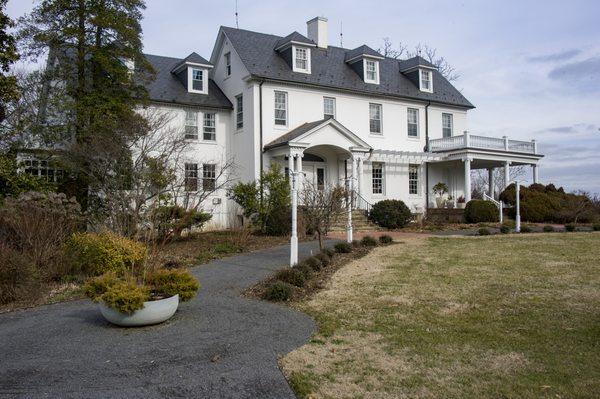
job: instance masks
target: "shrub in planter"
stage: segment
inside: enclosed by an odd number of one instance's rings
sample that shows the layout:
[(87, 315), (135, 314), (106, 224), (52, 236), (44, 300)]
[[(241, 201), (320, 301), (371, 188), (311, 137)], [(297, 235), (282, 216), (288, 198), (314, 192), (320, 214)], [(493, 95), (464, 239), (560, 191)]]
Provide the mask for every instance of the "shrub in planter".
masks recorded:
[(510, 231), (510, 227), (507, 225), (503, 224), (500, 228), (500, 232), (503, 234), (508, 234)]
[(369, 214), (369, 217), (373, 222), (382, 227), (390, 229), (395, 229), (405, 227), (410, 221), (412, 217), (410, 210), (402, 200), (383, 200), (374, 204)]
[(492, 222), (497, 222), (499, 218), (499, 212), (497, 207), (492, 203), (488, 201), (480, 200), (472, 200), (467, 203), (464, 213), (465, 220), (469, 223)]
[(121, 281), (113, 270), (95, 278), (88, 279), (83, 287), (83, 291), (86, 296), (93, 301), (96, 302), (100, 301), (103, 294), (108, 291), (108, 289), (117, 284)]
[(133, 281), (119, 281), (113, 285), (109, 286), (104, 294), (100, 298), (105, 305), (122, 313), (130, 314), (144, 307), (144, 302), (150, 300), (150, 291), (148, 287), (138, 285)]
[(318, 258), (313, 256), (306, 259), (303, 263), (310, 267), (312, 270), (316, 271), (320, 270), (323, 266), (323, 265), (322, 261)]
[(287, 268), (279, 271), (276, 275), (276, 279), (298, 287), (302, 287), (305, 283), (305, 277), (303, 273), (296, 268)]
[(263, 299), (273, 301), (286, 301), (291, 297), (293, 288), (292, 285), (282, 281), (276, 281), (267, 288), (263, 295)]
[(528, 226), (522, 226), (520, 230), (521, 233), (531, 233), (532, 231), (532, 229)]
[(391, 236), (387, 235), (381, 235), (379, 238), (379, 242), (382, 244), (390, 244), (393, 242), (393, 238)]
[(321, 252), (325, 254), (331, 258), (334, 256), (335, 252), (336, 251), (331, 248), (324, 248)]
[(294, 267), (295, 269), (300, 271), (303, 275), (305, 279), (306, 280), (307, 280), (311, 277), (314, 272), (313, 268), (307, 264), (303, 262)]
[(576, 228), (575, 224), (571, 223), (567, 223), (569, 224), (565, 224), (565, 230), (568, 232), (573, 232), (577, 229)]
[(371, 236), (367, 235), (363, 237), (361, 241), (361, 244), (366, 247), (372, 247), (377, 246), (377, 240)]
[(329, 265), (331, 261), (330, 257), (323, 253), (318, 253), (320, 254), (316, 254), (314, 257), (320, 261), (323, 267), (325, 267)]
[(491, 233), (489, 229), (487, 228), (480, 228), (478, 231), (478, 233), (480, 236), (484, 236), (491, 235)]
[(598, 223), (595, 224), (594, 223), (592, 227), (593, 231), (600, 231), (600, 224)]
[(334, 245), (334, 248), (337, 253), (351, 253), (353, 249), (353, 244), (352, 244), (345, 242), (339, 242)]
[(141, 269), (146, 258), (147, 254), (146, 247), (142, 244), (109, 232), (104, 232), (99, 234), (93, 233), (76, 233), (72, 235), (65, 245), (65, 253), (72, 266), (74, 273), (92, 276), (100, 275), (108, 271), (114, 271), (118, 274), (123, 274), (129, 271), (137, 272)]
[(546, 232), (554, 232), (555, 230), (556, 229), (552, 226), (550, 225), (546, 225), (543, 227), (543, 231)]
[(178, 270), (174, 269), (170, 270), (164, 269), (160, 269), (147, 276), (146, 283), (148, 285), (153, 289), (155, 295), (167, 298), (175, 295), (179, 295), (179, 299), (184, 302), (193, 298), (196, 294), (199, 288), (199, 282), (186, 270)]

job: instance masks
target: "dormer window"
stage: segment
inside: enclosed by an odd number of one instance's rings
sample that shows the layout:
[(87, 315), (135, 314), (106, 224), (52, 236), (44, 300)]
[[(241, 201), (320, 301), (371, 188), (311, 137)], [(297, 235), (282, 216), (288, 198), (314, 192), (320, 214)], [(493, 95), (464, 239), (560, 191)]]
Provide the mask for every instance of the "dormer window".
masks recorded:
[(421, 69), (419, 70), (420, 84), (420, 90), (422, 91), (429, 92), (433, 92), (432, 83), (432, 72), (429, 70)]
[(295, 72), (310, 73), (311, 66), (310, 63), (310, 49), (302, 47), (293, 46), (293, 71)]
[(190, 55), (174, 66), (171, 71), (186, 88), (189, 93), (208, 94), (209, 78), (208, 74), (209, 70), (213, 68), (213, 65), (197, 54), (192, 52)]
[(376, 60), (364, 59), (365, 78), (365, 82), (368, 83), (379, 84), (379, 64)]
[(192, 68), (192, 83), (191, 87), (193, 91), (203, 92), (204, 90), (204, 71), (200, 69), (198, 69)]

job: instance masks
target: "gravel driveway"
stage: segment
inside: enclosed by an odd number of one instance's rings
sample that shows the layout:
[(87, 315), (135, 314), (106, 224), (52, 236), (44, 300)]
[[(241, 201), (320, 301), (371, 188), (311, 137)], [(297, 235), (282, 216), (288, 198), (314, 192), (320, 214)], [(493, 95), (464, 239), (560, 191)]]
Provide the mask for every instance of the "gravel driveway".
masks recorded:
[[(0, 398), (174, 398), (295, 398), (277, 365), (277, 356), (290, 351), (306, 342), (315, 328), (315, 322), (306, 315), (280, 305), (240, 297), (241, 290), (258, 282), (288, 263), (289, 247), (281, 246), (212, 262), (192, 270), (202, 284), (199, 295), (190, 302), (182, 304), (174, 317), (161, 325), (135, 329), (126, 329), (112, 326), (104, 320), (94, 304), (84, 300), (52, 305), (0, 315)], [(308, 256), (311, 250), (317, 251), (318, 242), (300, 243), (300, 256)]]

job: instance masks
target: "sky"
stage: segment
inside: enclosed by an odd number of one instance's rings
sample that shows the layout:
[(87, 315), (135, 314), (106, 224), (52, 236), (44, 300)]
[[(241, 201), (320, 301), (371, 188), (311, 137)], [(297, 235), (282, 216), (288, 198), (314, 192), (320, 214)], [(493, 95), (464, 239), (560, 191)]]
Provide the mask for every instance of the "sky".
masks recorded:
[[(306, 35), (306, 21), (316, 16), (328, 17), (329, 42), (338, 46), (342, 29), (344, 47), (351, 48), (364, 44), (377, 49), (387, 36), (396, 47), (401, 43), (413, 48), (418, 42), (433, 47), (455, 67), (461, 77), (454, 84), (476, 107), (468, 115), (468, 128), (470, 133), (521, 140), (538, 140), (538, 150), (545, 155), (539, 166), (540, 182), (555, 184), (569, 190), (584, 190), (600, 194), (600, 1), (550, 1), (514, 0), (441, 1), (420, 0), (416, 2), (392, 1), (300, 1), (274, 0), (260, 1), (238, 0), (239, 28), (284, 36), (295, 30)], [(147, 0), (142, 24), (144, 52), (183, 58), (193, 51), (209, 59), (219, 26), (235, 26), (235, 0), (206, 1), (190, 0)], [(36, 2), (30, 0), (9, 0), (7, 7), (9, 16), (16, 18), (30, 11)], [(532, 172), (526, 167), (525, 181), (531, 182)]]

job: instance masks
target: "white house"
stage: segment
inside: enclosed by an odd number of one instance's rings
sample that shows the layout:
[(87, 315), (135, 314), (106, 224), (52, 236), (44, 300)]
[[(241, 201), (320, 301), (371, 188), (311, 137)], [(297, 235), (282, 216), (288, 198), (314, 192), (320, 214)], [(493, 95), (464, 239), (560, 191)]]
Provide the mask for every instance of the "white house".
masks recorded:
[[(437, 182), (446, 182), (453, 198), (471, 197), (470, 170), (503, 168), (507, 177), (509, 165), (532, 165), (533, 179), (537, 183), (537, 165), (541, 157), (534, 141), (527, 142), (468, 134), (467, 114), (474, 106), (440, 74), (436, 67), (419, 56), (406, 60), (387, 58), (365, 45), (350, 50), (328, 44), (327, 18), (317, 17), (307, 22), (307, 36), (294, 32), (284, 37), (221, 26), (209, 61), (194, 53), (183, 59), (151, 55), (146, 56), (156, 71), (156, 79), (147, 87), (153, 106), (172, 111), (191, 144), (183, 168), (190, 190), (211, 183), (223, 159), (233, 159), (237, 166), (237, 177), (242, 181), (252, 181), (272, 163), (278, 163), (290, 170), (302, 171), (303, 179), (319, 186), (343, 184), (350, 177), (359, 198), (356, 205), (363, 207), (384, 199), (401, 199), (416, 213), (423, 213), (435, 203), (431, 190)], [(204, 208), (213, 213), (214, 227), (229, 227), (238, 222), (240, 210), (220, 190), (205, 202)]]

